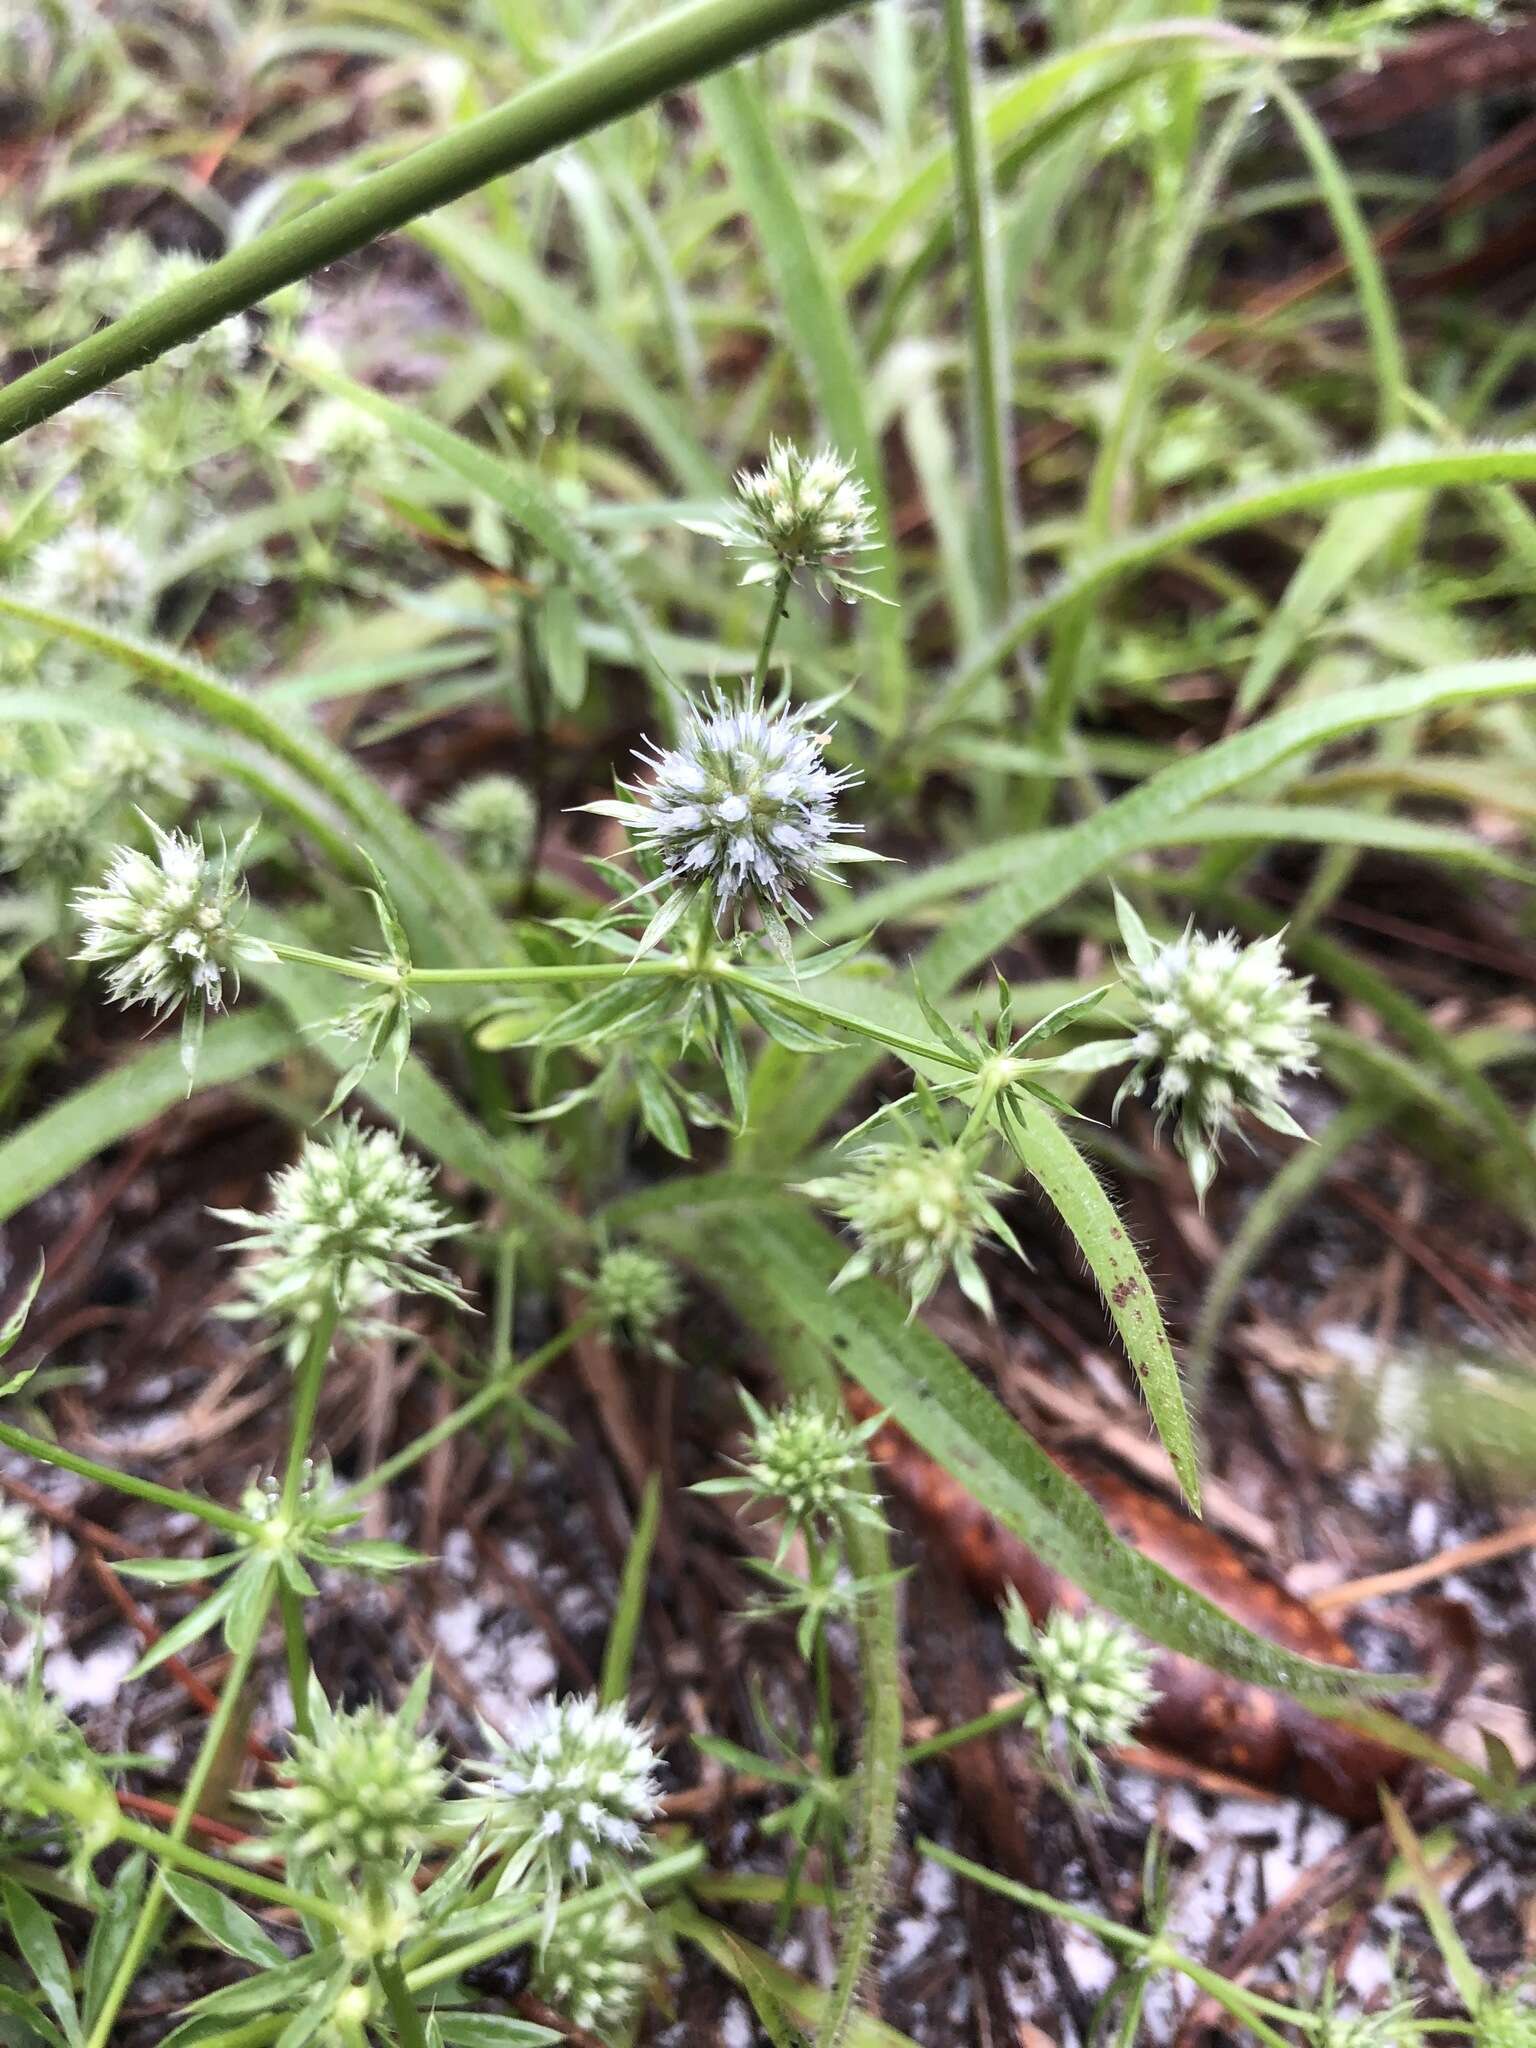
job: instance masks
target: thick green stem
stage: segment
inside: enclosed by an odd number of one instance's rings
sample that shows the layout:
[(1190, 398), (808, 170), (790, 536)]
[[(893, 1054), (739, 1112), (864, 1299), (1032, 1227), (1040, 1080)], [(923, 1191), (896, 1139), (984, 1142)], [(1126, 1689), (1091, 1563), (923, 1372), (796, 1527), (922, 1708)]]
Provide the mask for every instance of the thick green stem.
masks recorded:
[[(346, 1275), (337, 1273), (329, 1299), (315, 1325), (297, 1371), (288, 1448), (277, 1517), (288, 1530), (293, 1529), (300, 1506), (311, 1439), (339, 1312), (339, 1297)], [(310, 1664), (303, 1615), (302, 1596), (284, 1581), (278, 1588), (294, 1722), (300, 1736), (312, 1736), (313, 1723), (309, 1708)]]
[(384, 1994), (401, 2048), (428, 2048), (427, 2035), (419, 2012), (411, 1996), (397, 1959), (379, 1957), (374, 1959), (374, 1970)]
[(279, 1584), (278, 1602), (284, 1638), (285, 1654), (295, 1731), (301, 1736), (312, 1739), (314, 1729), (309, 1703), (309, 1676), (310, 1666), (301, 1595), (285, 1581)]
[(58, 1445), (5, 1424), (0, 1424), (0, 1444), (37, 1460), (177, 1514), (189, 1514), (218, 1529), (234, 1535), (250, 1536), (259, 1526), (250, 1518), (188, 1493), (134, 1477), (68, 1451)]
[(331, 1901), (300, 1891), (235, 1862), (207, 1855), (167, 1833), (124, 1817), (119, 1824), (119, 1838), (145, 1850), (160, 1861), (280, 1907), (342, 1927), (349, 1923), (347, 1913)]
[(1001, 314), (1001, 292), (989, 170), (981, 125), (978, 121), (973, 66), (973, 0), (944, 0), (950, 117), (966, 266), (966, 308), (970, 347), (976, 446), (981, 482), (982, 579), (991, 623), (1003, 614), (1012, 595), (1014, 502), (1009, 456), (1006, 359)]
[(793, 580), (793, 570), (789, 564), (781, 564), (773, 586), (771, 605), (754, 670), (752, 686), (754, 697), (759, 696), (765, 686), (772, 653), (781, 621), (785, 613), (789, 591)]
[[(269, 1570), (255, 1620), (231, 1665), (217, 1706), (209, 1721), (201, 1747), (180, 1798), (169, 1833), (172, 1844), (183, 1844), (199, 1807), (211, 1771), (224, 1746), (257, 1649), (274, 1590), (274, 1573)], [(108, 2048), (121, 2006), (156, 1937), (167, 1894), (158, 1870), (146, 1896), (85, 2048)]]
[(0, 391), (0, 443), (294, 281), (631, 111), (788, 35), (845, 11), (851, 0), (696, 0), (525, 89), (510, 101), (284, 223), (270, 228), (216, 263)]

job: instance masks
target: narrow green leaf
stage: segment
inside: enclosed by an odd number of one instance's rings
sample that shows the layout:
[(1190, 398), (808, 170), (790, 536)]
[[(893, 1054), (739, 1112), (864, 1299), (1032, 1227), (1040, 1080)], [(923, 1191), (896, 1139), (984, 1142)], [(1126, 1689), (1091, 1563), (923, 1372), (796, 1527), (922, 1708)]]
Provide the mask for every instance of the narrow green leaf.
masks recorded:
[(603, 1659), (599, 1691), (603, 1705), (622, 1703), (629, 1690), (634, 1652), (643, 1619), (649, 1570), (660, 1519), (661, 1496), (659, 1475), (653, 1473), (647, 1478), (621, 1576), (618, 1596)]
[(72, 1982), (72, 1974), (53, 1919), (21, 1885), (9, 1877), (0, 1877), (0, 1899), (19, 1951), (70, 2041), (80, 2039), (79, 2015)]
[(1002, 1126), (1019, 1159), (1051, 1201), (1094, 1275), (1139, 1381), (1150, 1412), (1189, 1504), (1198, 1511), (1200, 1496), (1197, 1453), (1180, 1378), (1154, 1290), (1125, 1227), (1098, 1180), (1055, 1117), (1029, 1097), (1016, 1094), (1008, 1099)]
[(1116, 1537), (1092, 1499), (1057, 1466), (922, 1323), (907, 1323), (903, 1304), (882, 1284), (866, 1279), (829, 1294), (830, 1284), (844, 1262), (843, 1248), (816, 1220), (785, 1197), (717, 1200), (709, 1182), (673, 1184), (670, 1205), (625, 1206), (626, 1224), (662, 1242), (728, 1300), (772, 1355), (797, 1343), (814, 1343), (838, 1370), (850, 1374), (897, 1423), (1008, 1529), (1085, 1593), (1157, 1641), (1249, 1683), (1290, 1693), (1317, 1712), (1343, 1714), (1362, 1692), (1395, 1687), (1400, 1681), (1328, 1666), (1294, 1655), (1259, 1637)]
[(162, 1871), (161, 1882), (181, 1912), (223, 1950), (261, 1969), (281, 1968), (288, 1960), (282, 1951), (265, 1933), (255, 1919), (216, 1888), (187, 1873), (167, 1867)]

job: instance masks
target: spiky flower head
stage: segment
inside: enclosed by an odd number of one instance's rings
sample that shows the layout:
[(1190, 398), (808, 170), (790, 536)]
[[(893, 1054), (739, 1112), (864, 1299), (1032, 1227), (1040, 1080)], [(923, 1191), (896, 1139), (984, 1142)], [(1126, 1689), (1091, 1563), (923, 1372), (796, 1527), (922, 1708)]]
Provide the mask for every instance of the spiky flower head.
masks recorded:
[(20, 780), (7, 791), (0, 806), (0, 870), (12, 871), (27, 868), (72, 881), (92, 847), (94, 806), (89, 793), (75, 777), (44, 775)]
[(357, 1341), (387, 1336), (393, 1326), (383, 1312), (391, 1298), (392, 1288), (359, 1263), (348, 1264), (338, 1280), (330, 1262), (270, 1251), (244, 1262), (238, 1273), (239, 1297), (221, 1307), (220, 1314), (230, 1321), (270, 1323), (277, 1331), (267, 1345), (281, 1351), (288, 1365), (295, 1367), (306, 1354), (316, 1325), (336, 1312), (335, 1336)]
[(526, 786), (510, 774), (492, 773), (465, 782), (432, 809), (431, 823), (460, 846), (472, 869), (494, 880), (510, 880), (521, 874), (534, 843), (538, 820), (536, 803)]
[(833, 1282), (834, 1289), (877, 1271), (890, 1277), (908, 1294), (911, 1314), (931, 1295), (947, 1271), (953, 1269), (963, 1293), (988, 1316), (994, 1314), (990, 1291), (974, 1254), (978, 1241), (990, 1233), (1023, 1258), (1023, 1253), (992, 1197), (1008, 1192), (1007, 1184), (983, 1171), (978, 1155), (970, 1145), (923, 1143), (903, 1127), (900, 1138), (861, 1145), (851, 1153), (844, 1171), (805, 1183), (800, 1191), (834, 1211), (854, 1230), (860, 1245)]
[(695, 530), (720, 540), (750, 559), (741, 580), (747, 584), (773, 582), (782, 573), (810, 572), (820, 588), (831, 588), (849, 600), (872, 595), (847, 564), (876, 550), (873, 511), (867, 490), (854, 474), (852, 465), (829, 446), (809, 455), (787, 441), (771, 440), (767, 462), (759, 469), (742, 469), (735, 478), (736, 498), (721, 520), (687, 522)]
[[(252, 323), (245, 313), (231, 314), (203, 332), (165, 351), (159, 361), (179, 370), (189, 370), (210, 376), (232, 377), (244, 364), (252, 345)], [(168, 250), (157, 256), (147, 291), (152, 297), (199, 277), (209, 267), (190, 250)]]
[(604, 1252), (588, 1284), (588, 1301), (606, 1329), (638, 1352), (657, 1351), (662, 1330), (677, 1314), (682, 1304), (682, 1288), (675, 1270), (664, 1261), (637, 1247), (623, 1245)]
[(22, 1685), (0, 1682), (0, 1810), (34, 1819), (66, 1818), (74, 1837), (78, 1863), (85, 1864), (117, 1833), (118, 1806), (99, 1763), (76, 1726), (43, 1690), (37, 1662)]
[(676, 745), (643, 757), (650, 781), (624, 785), (629, 800), (600, 801), (586, 808), (625, 822), (637, 847), (656, 855), (678, 892), (652, 922), (644, 943), (654, 943), (703, 891), (722, 927), (732, 923), (746, 904), (753, 904), (781, 951), (789, 951), (785, 916), (808, 921), (793, 892), (812, 879), (830, 879), (835, 864), (870, 857), (839, 840), (861, 828), (838, 822), (834, 807), (842, 791), (861, 780), (854, 771), (827, 768), (823, 755), (824, 734), (813, 730), (825, 707), (763, 703), (751, 692), (737, 704), (722, 696), (688, 710)]
[(743, 1388), (740, 1396), (752, 1427), (741, 1458), (732, 1460), (739, 1476), (703, 1481), (692, 1490), (707, 1494), (739, 1494), (776, 1508), (784, 1520), (776, 1562), (781, 1562), (794, 1535), (824, 1536), (845, 1516), (883, 1526), (879, 1502), (864, 1484), (864, 1445), (885, 1419), (879, 1415), (858, 1423), (814, 1394), (798, 1395), (772, 1411), (766, 1410)]
[(423, 1671), (398, 1711), (391, 1714), (375, 1703), (338, 1713), (311, 1679), (309, 1698), (313, 1734), (294, 1735), (286, 1784), (242, 1796), (268, 1820), (272, 1840), (292, 1859), (324, 1862), (339, 1871), (399, 1870), (421, 1854), (443, 1827), (448, 1779), (437, 1742), (418, 1732), (429, 1676)]
[(645, 1828), (656, 1812), (658, 1759), (645, 1734), (619, 1705), (602, 1706), (594, 1694), (538, 1702), (509, 1742), (492, 1735), (493, 1755), (472, 1769), (489, 1784), (474, 1806), (497, 1847), (511, 1851), (511, 1870), (538, 1873), (551, 1900), (567, 1885), (583, 1885), (621, 1874), (645, 1848)]
[(1529, 2002), (1526, 1993), (1532, 1987), (1528, 1984), (1508, 1987), (1481, 2000), (1473, 2015), (1472, 2048), (1536, 2048), (1536, 2006)]
[(250, 833), (231, 851), (222, 842), (216, 856), (206, 848), (199, 833), (162, 830), (148, 819), (153, 849), (118, 848), (100, 886), (80, 890), (72, 901), (85, 926), (77, 959), (106, 964), (108, 994), (125, 1007), (148, 1002), (158, 1014), (185, 1004), (183, 1055), (190, 1072), (206, 1012), (223, 1006), (226, 976), (238, 986), (237, 959), (262, 957), (264, 948), (237, 933), (245, 899), (241, 868)]
[(30, 600), (41, 608), (80, 612), (106, 623), (124, 623), (140, 618), (148, 608), (151, 584), (148, 562), (138, 545), (126, 534), (115, 528), (82, 525), (67, 529), (39, 547), (29, 563), (26, 588)]
[(578, 1903), (561, 1914), (537, 1958), (532, 1981), (533, 1993), (576, 2027), (608, 2044), (624, 2039), (640, 2005), (656, 1944), (651, 1916), (639, 1903), (620, 1897), (603, 1906)]
[(40, 1548), (37, 1530), (30, 1516), (16, 1502), (0, 1501), (0, 1603), (12, 1602), (16, 1598), (28, 1567), (38, 1555)]
[(1159, 1120), (1172, 1116), (1198, 1194), (1203, 1197), (1216, 1173), (1221, 1138), (1245, 1110), (1276, 1131), (1301, 1138), (1306, 1135), (1284, 1107), (1283, 1092), (1289, 1077), (1315, 1071), (1313, 1025), (1324, 1009), (1309, 1000), (1310, 981), (1293, 976), (1284, 965), (1278, 933), (1244, 947), (1232, 932), (1209, 937), (1188, 926), (1178, 940), (1156, 943), (1130, 905), (1117, 896), (1117, 909), (1128, 956), (1120, 971), (1135, 1010), (1134, 1067), (1122, 1088), (1139, 1095), (1156, 1070), (1154, 1096)]
[(456, 1280), (435, 1261), (433, 1247), (458, 1231), (432, 1193), (433, 1172), (405, 1151), (393, 1132), (344, 1118), (325, 1137), (306, 1140), (298, 1159), (273, 1177), (268, 1211), (218, 1210), (213, 1213), (247, 1228), (237, 1245), (262, 1255), (258, 1297), (267, 1315), (313, 1319), (335, 1297), (344, 1312), (361, 1312), (377, 1300), (380, 1290), (430, 1293), (457, 1304), (462, 1299)]
[(1127, 1629), (1095, 1613), (1074, 1614), (1057, 1606), (1037, 1628), (1015, 1590), (1011, 1589), (1003, 1613), (1008, 1640), (1022, 1660), (1021, 1682), (1032, 1695), (1022, 1719), (1049, 1761), (1063, 1748), (1070, 1765), (1080, 1766), (1096, 1784), (1100, 1781), (1096, 1751), (1126, 1742), (1155, 1698), (1150, 1676), (1152, 1656)]
[(389, 427), (377, 415), (343, 398), (327, 396), (315, 400), (308, 408), (291, 439), (290, 452), (296, 460), (342, 479), (352, 479), (377, 466), (390, 447)]
[(192, 784), (176, 752), (126, 728), (106, 726), (89, 736), (80, 761), (80, 781), (99, 802), (141, 803), (154, 795), (177, 802), (189, 796)]

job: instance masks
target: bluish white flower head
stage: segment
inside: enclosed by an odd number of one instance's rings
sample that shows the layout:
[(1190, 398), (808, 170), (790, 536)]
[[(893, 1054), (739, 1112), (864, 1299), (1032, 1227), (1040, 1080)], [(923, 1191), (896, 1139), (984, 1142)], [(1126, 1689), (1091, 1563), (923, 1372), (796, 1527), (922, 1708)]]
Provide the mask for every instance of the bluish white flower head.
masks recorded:
[(578, 2028), (604, 2042), (623, 2040), (640, 2004), (655, 1947), (652, 1916), (636, 1901), (621, 1897), (606, 1904), (579, 1904), (561, 1914), (538, 1956), (531, 1984), (536, 1996)]
[(1287, 1079), (1315, 1071), (1313, 1025), (1324, 1009), (1310, 1000), (1310, 981), (1294, 977), (1284, 965), (1278, 933), (1246, 946), (1231, 932), (1209, 937), (1189, 926), (1179, 938), (1165, 943), (1153, 941), (1137, 916), (1121, 898), (1117, 904), (1128, 956), (1120, 971), (1133, 1006), (1135, 1065), (1124, 1088), (1137, 1095), (1151, 1083), (1159, 1119), (1172, 1116), (1198, 1192), (1203, 1196), (1215, 1174), (1221, 1137), (1246, 1110), (1273, 1129), (1292, 1136), (1306, 1136), (1283, 1105)]
[(592, 806), (626, 821), (638, 846), (656, 852), (669, 879), (690, 896), (707, 889), (720, 925), (733, 921), (745, 904), (755, 904), (771, 933), (782, 934), (785, 915), (806, 921), (793, 892), (811, 879), (829, 879), (837, 863), (866, 856), (840, 842), (859, 827), (838, 822), (835, 806), (841, 793), (860, 779), (853, 771), (826, 766), (820, 706), (766, 705), (750, 695), (736, 704), (723, 697), (690, 709), (675, 746), (651, 749), (649, 782), (625, 786), (633, 802)]
[(512, 1868), (539, 1872), (551, 1896), (567, 1886), (595, 1883), (621, 1873), (645, 1851), (647, 1826), (658, 1808), (658, 1758), (646, 1736), (619, 1705), (602, 1706), (594, 1695), (544, 1700), (531, 1709), (509, 1742), (492, 1734), (492, 1758), (472, 1767), (489, 1785), (474, 1807), (494, 1845), (512, 1852)]
[(234, 978), (241, 945), (236, 928), (246, 899), (239, 868), (245, 845), (211, 854), (197, 834), (162, 830), (151, 822), (153, 851), (119, 847), (100, 885), (80, 890), (72, 901), (85, 926), (77, 959), (108, 964), (107, 986), (112, 999), (127, 1006), (147, 1002), (159, 1013), (181, 1004), (215, 1011), (223, 1005), (226, 977)]
[(41, 609), (80, 612), (106, 624), (123, 624), (142, 618), (148, 607), (151, 588), (150, 567), (140, 547), (125, 533), (113, 527), (81, 525), (64, 530), (38, 548), (29, 562), (25, 587), (28, 598)]
[(742, 582), (771, 583), (783, 572), (809, 571), (820, 588), (831, 588), (849, 600), (871, 594), (850, 570), (849, 565), (875, 549), (873, 512), (867, 490), (853, 473), (853, 465), (828, 446), (808, 456), (792, 443), (773, 439), (766, 463), (759, 469), (742, 469), (735, 478), (736, 500), (719, 521), (692, 521), (688, 524), (750, 558)]
[(456, 1303), (461, 1298), (455, 1280), (434, 1260), (435, 1245), (458, 1230), (431, 1192), (433, 1174), (405, 1150), (393, 1132), (343, 1119), (325, 1137), (307, 1139), (298, 1159), (273, 1177), (268, 1211), (220, 1210), (213, 1213), (248, 1227), (238, 1246), (260, 1253), (261, 1283), (254, 1296), (264, 1314), (314, 1321), (324, 1300), (337, 1299), (343, 1315), (366, 1312), (384, 1291), (428, 1292)]

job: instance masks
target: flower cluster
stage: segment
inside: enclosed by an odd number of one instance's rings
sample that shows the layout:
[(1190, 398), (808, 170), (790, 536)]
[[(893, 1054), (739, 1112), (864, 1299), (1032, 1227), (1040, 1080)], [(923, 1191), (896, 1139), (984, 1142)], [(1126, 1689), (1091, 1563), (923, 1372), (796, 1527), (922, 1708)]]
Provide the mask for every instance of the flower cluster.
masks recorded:
[(148, 607), (151, 585), (149, 568), (141, 549), (127, 534), (111, 527), (72, 526), (38, 548), (30, 563), (27, 588), (30, 599), (41, 608), (81, 612), (103, 622), (122, 624), (142, 617)]
[(336, 1304), (342, 1319), (366, 1317), (387, 1292), (427, 1292), (458, 1304), (462, 1296), (455, 1279), (434, 1260), (433, 1247), (458, 1230), (432, 1192), (432, 1171), (405, 1151), (395, 1134), (343, 1119), (327, 1138), (307, 1140), (297, 1160), (272, 1178), (270, 1208), (263, 1214), (247, 1210), (215, 1211), (224, 1220), (247, 1226), (238, 1246), (261, 1254), (245, 1279), (252, 1310), (286, 1323), (300, 1336)]
[(48, 775), (23, 778), (7, 791), (0, 807), (0, 870), (13, 871), (24, 868), (60, 878), (74, 878), (92, 845), (95, 806), (87, 788), (76, 777)]
[(492, 773), (464, 782), (432, 810), (431, 823), (458, 844), (470, 866), (491, 880), (515, 879), (522, 871), (533, 846), (537, 825), (537, 806), (525, 785), (511, 775)]
[(448, 1780), (437, 1743), (416, 1729), (426, 1687), (419, 1681), (399, 1711), (392, 1715), (376, 1704), (337, 1713), (312, 1681), (309, 1694), (313, 1735), (294, 1735), (288, 1784), (242, 1796), (271, 1823), (272, 1839), (288, 1856), (301, 1861), (323, 1861), (339, 1871), (398, 1870), (413, 1860), (442, 1825)]
[(1022, 1719), (1048, 1759), (1062, 1746), (1070, 1763), (1081, 1767), (1096, 1784), (1099, 1778), (1096, 1750), (1126, 1742), (1152, 1702), (1151, 1655), (1128, 1630), (1093, 1613), (1075, 1615), (1058, 1606), (1037, 1629), (1015, 1590), (1011, 1590), (1003, 1615), (1009, 1642), (1023, 1661), (1022, 1680), (1031, 1695)]
[(1176, 941), (1156, 943), (1125, 899), (1116, 898), (1120, 925), (1128, 956), (1121, 973), (1135, 1010), (1135, 1065), (1123, 1088), (1139, 1095), (1156, 1069), (1155, 1100), (1159, 1118), (1172, 1116), (1198, 1193), (1203, 1197), (1216, 1173), (1221, 1137), (1246, 1110), (1280, 1133), (1305, 1137), (1281, 1099), (1287, 1078), (1314, 1071), (1313, 1023), (1323, 1009), (1309, 1000), (1310, 982), (1294, 977), (1283, 964), (1279, 934), (1245, 946), (1230, 932), (1211, 938), (1188, 927)]
[(644, 1828), (656, 1812), (658, 1757), (644, 1734), (619, 1705), (602, 1706), (594, 1696), (572, 1696), (562, 1700), (547, 1699), (532, 1709), (509, 1743), (493, 1736), (494, 1754), (473, 1769), (490, 1783), (487, 1793), (474, 1803), (492, 1841), (512, 1854), (512, 1869), (538, 1871), (552, 1900), (566, 1884), (586, 1885), (620, 1873), (645, 1846)]
[(389, 428), (374, 414), (339, 397), (323, 397), (309, 406), (288, 448), (294, 459), (344, 480), (355, 478), (376, 465), (389, 441)]
[(664, 1353), (665, 1347), (659, 1343), (663, 1329), (677, 1313), (682, 1303), (682, 1291), (676, 1272), (663, 1261), (637, 1247), (623, 1246), (604, 1252), (589, 1283), (589, 1302), (607, 1331), (638, 1352)]
[(37, 1664), (22, 1686), (0, 1682), (0, 1811), (35, 1819), (68, 1818), (74, 1838), (77, 1864), (84, 1865), (117, 1834), (118, 1805), (99, 1764), (81, 1734), (56, 1703), (43, 1692)]
[(868, 494), (849, 463), (828, 446), (809, 456), (787, 441), (772, 440), (766, 463), (758, 470), (743, 469), (735, 478), (736, 500), (720, 520), (688, 521), (689, 526), (749, 557), (742, 583), (772, 582), (780, 576), (810, 570), (819, 587), (829, 587), (850, 600), (872, 594), (846, 566), (850, 559), (875, 551), (873, 512)]
[(119, 847), (101, 885), (79, 891), (73, 901), (86, 926), (77, 959), (108, 964), (107, 987), (113, 999), (127, 1006), (148, 1002), (159, 1013), (185, 1003), (189, 1030), (183, 1050), (195, 1055), (197, 1031), (207, 1010), (217, 1010), (223, 1004), (225, 975), (235, 976), (237, 956), (260, 957), (261, 947), (236, 935), (245, 895), (240, 871), (249, 833), (232, 853), (222, 845), (217, 857), (206, 849), (199, 835), (161, 829), (151, 823), (153, 853)]
[(889, 1276), (905, 1290), (914, 1314), (951, 1268), (966, 1296), (989, 1317), (994, 1312), (990, 1291), (975, 1256), (975, 1246), (986, 1234), (997, 1237), (1022, 1258), (1024, 1254), (991, 1198), (1008, 1192), (1007, 1184), (984, 1172), (973, 1148), (964, 1144), (929, 1145), (904, 1132), (900, 1139), (871, 1143), (854, 1150), (844, 1171), (805, 1183), (800, 1191), (831, 1209), (853, 1228), (860, 1245), (833, 1282), (834, 1289), (876, 1271)]
[(603, 800), (586, 808), (624, 821), (638, 847), (657, 856), (679, 893), (651, 927), (651, 942), (680, 917), (694, 897), (705, 891), (719, 924), (726, 925), (746, 902), (755, 904), (771, 936), (788, 951), (784, 915), (807, 922), (792, 893), (811, 879), (830, 879), (835, 864), (868, 857), (839, 838), (860, 828), (837, 822), (834, 805), (841, 792), (860, 779), (853, 771), (827, 768), (823, 756), (823, 735), (813, 731), (822, 707), (763, 704), (751, 693), (736, 705), (721, 696), (704, 706), (689, 707), (676, 746), (651, 752), (649, 783), (624, 786), (631, 801)]
[(739, 1475), (701, 1482), (692, 1490), (708, 1494), (741, 1494), (778, 1508), (784, 1520), (776, 1563), (781, 1562), (794, 1535), (824, 1536), (845, 1516), (881, 1526), (883, 1519), (877, 1499), (868, 1492), (863, 1481), (864, 1445), (884, 1421), (880, 1415), (858, 1423), (812, 1394), (801, 1395), (768, 1412), (743, 1388), (740, 1395), (751, 1424), (751, 1434), (736, 1465)]
[(583, 2031), (607, 2043), (621, 2037), (633, 2019), (642, 1995), (655, 1945), (650, 1915), (638, 1903), (622, 1898), (605, 1905), (577, 1904), (561, 1915), (537, 1959), (532, 1981), (534, 1994)]

